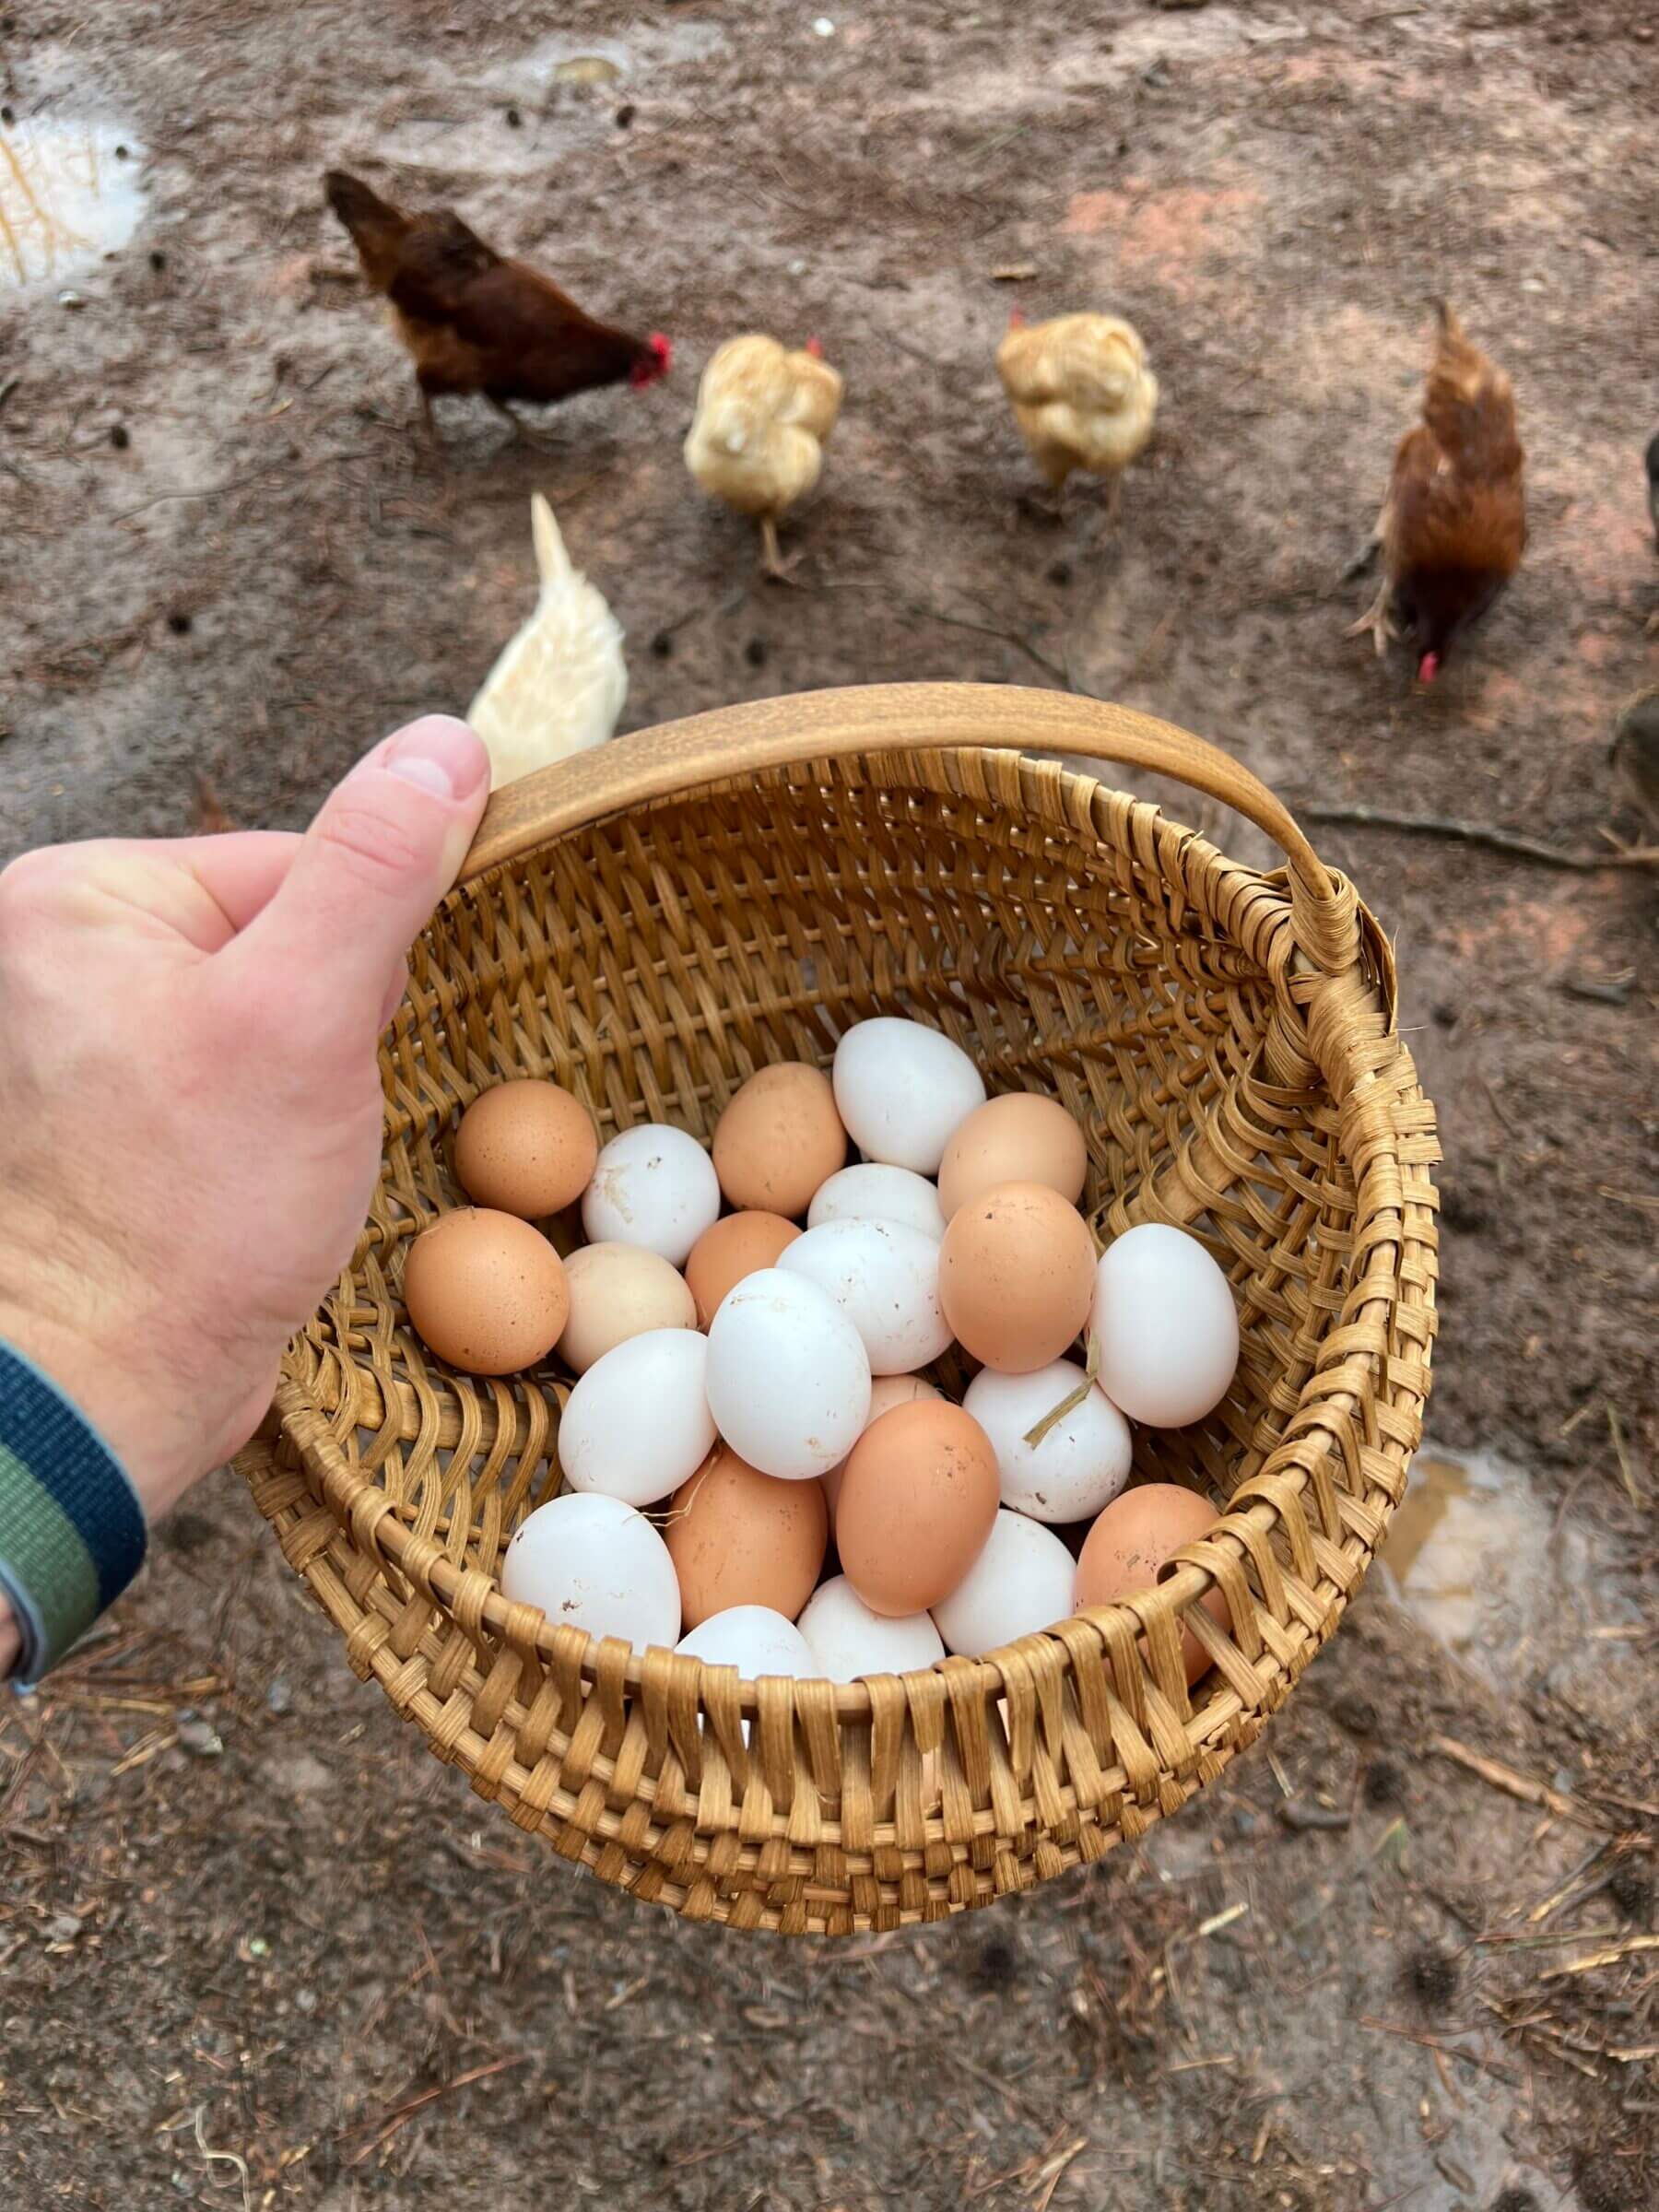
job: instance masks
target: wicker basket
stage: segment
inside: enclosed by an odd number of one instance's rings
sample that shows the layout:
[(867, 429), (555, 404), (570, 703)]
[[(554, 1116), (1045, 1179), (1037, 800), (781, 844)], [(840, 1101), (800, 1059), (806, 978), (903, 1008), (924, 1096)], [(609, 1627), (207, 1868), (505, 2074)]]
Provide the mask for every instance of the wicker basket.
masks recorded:
[[(409, 995), (382, 1043), (386, 1149), (372, 1213), (340, 1286), (289, 1350), (271, 1417), (241, 1464), (286, 1556), (344, 1635), (348, 1663), (516, 1823), (635, 1895), (734, 1925), (835, 1934), (938, 1918), (1058, 1874), (1171, 1813), (1254, 1737), (1340, 1618), (1385, 1531), (1420, 1432), (1434, 1325), (1434, 1116), (1397, 1034), (1390, 948), (1346, 881), (1324, 868), (1281, 804), (1227, 756), (1165, 724), (1062, 694), (985, 686), (846, 689), (726, 709), (623, 740), (514, 785), (493, 800), (464, 879), (414, 951)], [(1224, 1406), (1194, 1430), (1136, 1435), (1136, 1473), (1203, 1487), (1220, 1517), (1143, 1601), (1092, 1612), (986, 1658), (852, 1686), (765, 1680), (587, 1637), (500, 1597), (495, 1576), (507, 1535), (559, 1483), (553, 1447), (563, 1374), (481, 1382), (443, 1370), (408, 1332), (397, 1290), (406, 1241), (458, 1194), (447, 1157), (458, 1111), (500, 1078), (543, 1073), (583, 1095), (607, 1135), (643, 1118), (674, 1121), (707, 1137), (734, 1088), (771, 1059), (827, 1061), (842, 1029), (878, 1011), (908, 1011), (958, 1038), (998, 1088), (1054, 1092), (1088, 1133), (1090, 1219), (1103, 1237), (1151, 1218), (1194, 1229), (1227, 1269), (1241, 1312), (1242, 1361)], [(1132, 798), (1029, 754), (1110, 758), (1177, 776), (1253, 819), (1288, 854), (1288, 868), (1264, 877)], [(1214, 1663), (1189, 1697), (1178, 1640), (1184, 1621)], [(1214, 1586), (1227, 1628), (1196, 1602)]]

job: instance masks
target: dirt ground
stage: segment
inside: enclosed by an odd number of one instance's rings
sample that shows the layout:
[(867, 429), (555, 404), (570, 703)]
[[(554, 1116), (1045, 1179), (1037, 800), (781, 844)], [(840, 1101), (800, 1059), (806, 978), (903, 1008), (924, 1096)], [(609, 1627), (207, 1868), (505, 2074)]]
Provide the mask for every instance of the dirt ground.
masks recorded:
[[(631, 727), (720, 700), (866, 678), (1069, 679), (1218, 737), (1290, 799), (1480, 818), (1590, 853), (1622, 817), (1605, 759), (1612, 708), (1659, 670), (1641, 452), (1654, 426), (1653, 142), (1659, 47), (1640, 7), (1540, 0), (1194, 7), (910, 5), (765, 5), (292, 6), (41, 0), (0, 18), (0, 94), (16, 118), (100, 120), (123, 134), (145, 201), (132, 241), (60, 288), (0, 294), (0, 856), (51, 839), (192, 828), (203, 775), (240, 824), (299, 824), (358, 750), (416, 709), (461, 706), (532, 595), (527, 495), (538, 484), (629, 633)], [(1659, 2202), (1654, 1751), (1655, 884), (1641, 871), (1563, 872), (1450, 843), (1331, 825), (1314, 832), (1395, 934), (1412, 1041), (1444, 1126), (1443, 1320), (1430, 1429), (1438, 1453), (1501, 1453), (1468, 1543), (1470, 1589), (1370, 1588), (1261, 1747), (1138, 1848), (966, 1924), (841, 1947), (735, 1938), (660, 1917), (534, 1853), (358, 1686), (232, 1478), (207, 1485), (101, 1638), (38, 1696), (0, 1705), (0, 2203), (120, 2212), (184, 2205), (391, 2212), (489, 2198), (675, 2207), (1078, 2206), (1623, 2210)], [(318, 192), (330, 162), (464, 213), (601, 311), (675, 337), (672, 381), (571, 406), (555, 455), (529, 452), (478, 406), (445, 403), (441, 453), (419, 439), (411, 379)], [(1528, 453), (1532, 547), (1492, 622), (1429, 692), (1342, 634), (1365, 588), (1338, 582), (1420, 386), (1430, 295), (1445, 289), (1514, 376)], [(823, 338), (850, 391), (819, 496), (790, 526), (803, 589), (757, 583), (746, 528), (694, 493), (677, 456), (700, 365), (719, 337), (755, 324)], [(1030, 472), (994, 384), (992, 347), (1016, 300), (1030, 312), (1113, 303), (1145, 332), (1165, 394), (1159, 435), (1107, 532), (1085, 493), (1057, 526), (1021, 508)], [(615, 78), (571, 83), (557, 65), (596, 54)]]

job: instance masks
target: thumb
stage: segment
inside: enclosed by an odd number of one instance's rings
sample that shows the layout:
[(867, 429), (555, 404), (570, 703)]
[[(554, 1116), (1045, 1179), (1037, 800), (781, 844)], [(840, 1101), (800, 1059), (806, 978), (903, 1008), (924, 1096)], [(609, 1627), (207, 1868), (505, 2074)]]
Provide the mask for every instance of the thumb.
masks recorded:
[(417, 721), (382, 743), (335, 788), (307, 832), (280, 887), (231, 947), (238, 962), (269, 975), (313, 977), (320, 1024), (336, 1037), (371, 1041), (408, 947), (453, 882), (479, 821), (488, 794), (489, 760), (480, 739), (459, 720), (434, 715)]

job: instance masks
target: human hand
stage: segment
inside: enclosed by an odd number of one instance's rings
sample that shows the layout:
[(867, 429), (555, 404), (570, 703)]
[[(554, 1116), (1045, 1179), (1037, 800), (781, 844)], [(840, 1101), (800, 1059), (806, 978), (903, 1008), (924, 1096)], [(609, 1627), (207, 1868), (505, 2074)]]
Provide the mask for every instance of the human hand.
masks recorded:
[(62, 1387), (123, 1460), (151, 1521), (248, 1439), (270, 1401), (282, 1349), (346, 1264), (366, 1217), (380, 1159), (382, 1100), (376, 1041), (403, 994), (406, 950), (455, 877), (488, 794), (488, 759), (465, 724), (432, 716), (387, 738), (335, 788), (306, 835), (249, 832), (168, 841), (101, 841), (29, 853), (0, 875), (0, 1333)]

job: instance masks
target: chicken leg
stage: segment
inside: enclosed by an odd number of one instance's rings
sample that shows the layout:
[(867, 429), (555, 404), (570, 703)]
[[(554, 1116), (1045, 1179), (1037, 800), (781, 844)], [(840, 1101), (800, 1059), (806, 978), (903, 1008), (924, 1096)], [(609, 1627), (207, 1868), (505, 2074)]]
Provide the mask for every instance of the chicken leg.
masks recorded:
[(544, 453), (557, 453), (568, 450), (568, 442), (551, 435), (535, 430), (523, 419), (509, 403), (491, 394), (486, 394), (488, 404), (494, 411), (509, 423), (519, 441)]
[(800, 550), (788, 557), (782, 556), (775, 518), (768, 513), (759, 517), (762, 548), (760, 565), (762, 572), (774, 582), (794, 583), (794, 571), (804, 557)]

